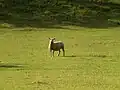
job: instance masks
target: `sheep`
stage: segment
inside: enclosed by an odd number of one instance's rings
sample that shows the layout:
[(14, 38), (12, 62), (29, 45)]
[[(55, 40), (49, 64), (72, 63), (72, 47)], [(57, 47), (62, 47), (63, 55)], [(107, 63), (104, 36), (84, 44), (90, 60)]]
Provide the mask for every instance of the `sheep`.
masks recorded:
[(63, 56), (65, 56), (64, 43), (61, 41), (56, 41), (55, 38), (49, 38), (49, 43), (48, 48), (50, 52), (50, 54), (51, 52), (53, 57), (54, 57), (54, 53), (55, 51), (59, 51), (58, 56), (59, 56), (61, 51), (60, 50), (61, 48), (63, 52)]

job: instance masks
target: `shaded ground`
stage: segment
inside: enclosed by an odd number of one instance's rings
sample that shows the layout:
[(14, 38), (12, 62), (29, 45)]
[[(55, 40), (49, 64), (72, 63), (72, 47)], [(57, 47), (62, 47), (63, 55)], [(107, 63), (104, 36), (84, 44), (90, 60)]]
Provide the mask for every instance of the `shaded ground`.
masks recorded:
[(25, 66), (21, 64), (11, 63), (0, 63), (0, 68), (14, 68), (19, 69), (23, 69)]

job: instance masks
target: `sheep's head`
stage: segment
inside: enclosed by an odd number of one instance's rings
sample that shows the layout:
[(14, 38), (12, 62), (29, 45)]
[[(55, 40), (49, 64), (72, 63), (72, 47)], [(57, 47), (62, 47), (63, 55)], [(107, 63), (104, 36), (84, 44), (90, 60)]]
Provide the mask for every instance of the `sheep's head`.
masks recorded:
[(48, 48), (50, 51), (51, 53), (51, 46), (52, 44), (55, 40), (55, 38), (49, 38), (49, 43)]
[(54, 42), (55, 40), (55, 38), (49, 38), (50, 42)]

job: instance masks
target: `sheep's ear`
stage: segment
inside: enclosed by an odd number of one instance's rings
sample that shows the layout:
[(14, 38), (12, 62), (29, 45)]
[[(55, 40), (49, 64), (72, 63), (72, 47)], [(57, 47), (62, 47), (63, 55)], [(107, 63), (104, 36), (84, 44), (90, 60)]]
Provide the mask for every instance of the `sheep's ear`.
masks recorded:
[(54, 37), (53, 39), (55, 40), (57, 38)]
[(50, 38), (49, 37), (49, 39), (50, 39)]

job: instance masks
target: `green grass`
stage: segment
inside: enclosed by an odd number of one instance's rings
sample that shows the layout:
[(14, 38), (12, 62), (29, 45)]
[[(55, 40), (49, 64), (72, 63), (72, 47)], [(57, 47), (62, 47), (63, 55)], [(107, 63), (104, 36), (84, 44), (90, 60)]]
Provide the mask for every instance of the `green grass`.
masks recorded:
[[(63, 27), (67, 29), (55, 29), (51, 28), (47, 29), (43, 28), (16, 28), (12, 29), (2, 28), (0, 30), (0, 86), (0, 90), (119, 90), (120, 88), (120, 33), (119, 28), (99, 29), (95, 29), (83, 28), (70, 26), (68, 27)], [(56, 56), (57, 52), (55, 53), (55, 57), (53, 58), (49, 56), (48, 49), (47, 50), (48, 44), (48, 37), (56, 37), (57, 40), (61, 40), (65, 43), (66, 57), (62, 57), (62, 52), (60, 57)], [(33, 31), (29, 31), (29, 29), (31, 30)]]

